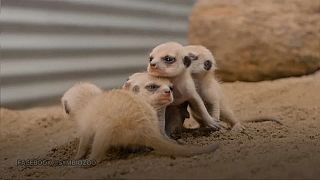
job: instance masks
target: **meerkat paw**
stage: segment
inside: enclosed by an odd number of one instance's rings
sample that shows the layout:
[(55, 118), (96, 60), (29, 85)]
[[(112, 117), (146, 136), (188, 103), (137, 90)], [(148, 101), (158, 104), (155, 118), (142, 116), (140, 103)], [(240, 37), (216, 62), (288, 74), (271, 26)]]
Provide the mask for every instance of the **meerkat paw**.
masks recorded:
[(103, 156), (95, 156), (91, 155), (89, 158), (89, 159), (91, 162), (95, 162), (97, 164), (101, 163), (104, 159)]
[(74, 158), (75, 160), (79, 160), (82, 159), (82, 156), (81, 156), (77, 154)]
[(74, 158), (74, 159), (78, 160), (82, 159), (85, 155), (85, 152), (78, 151)]
[(240, 132), (244, 131), (245, 129), (245, 128), (240, 122), (238, 123), (237, 123), (234, 125), (233, 126), (231, 130), (231, 131)]
[(214, 130), (220, 130), (221, 129), (221, 125), (220, 125), (219, 121), (213, 120), (209, 122), (208, 122), (207, 126), (213, 129)]
[(189, 119), (191, 118), (187, 119), (184, 121), (184, 122), (183, 126), (188, 129), (195, 129), (200, 128), (200, 124), (196, 121), (193, 119)]
[(187, 142), (180, 138), (181, 139), (177, 139), (176, 142), (177, 143), (181, 145), (183, 145), (187, 144)]

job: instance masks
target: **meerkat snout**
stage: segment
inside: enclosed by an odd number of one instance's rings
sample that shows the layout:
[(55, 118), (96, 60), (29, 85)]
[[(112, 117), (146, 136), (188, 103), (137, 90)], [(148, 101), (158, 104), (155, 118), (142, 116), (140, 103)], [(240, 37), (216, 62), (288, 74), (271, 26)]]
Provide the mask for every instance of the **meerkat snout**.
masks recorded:
[(149, 58), (149, 64), (152, 68), (156, 67), (156, 63), (154, 62), (153, 61), (154, 58), (151, 56)]
[(165, 94), (170, 95), (171, 94), (171, 90), (169, 89), (168, 89), (164, 91)]
[(212, 62), (210, 60), (206, 60), (204, 63), (204, 69), (208, 71), (210, 70), (212, 66)]
[(170, 87), (166, 87), (166, 89), (165, 87), (161, 95), (161, 98), (164, 98), (171, 102), (172, 100), (173, 102), (173, 96), (172, 91), (168, 88)]
[(162, 93), (159, 95), (159, 100), (167, 101), (168, 103), (172, 103), (173, 101), (173, 96), (172, 92), (169, 87), (163, 87)]
[(150, 62), (150, 67), (152, 68), (156, 68), (156, 63), (154, 63)]

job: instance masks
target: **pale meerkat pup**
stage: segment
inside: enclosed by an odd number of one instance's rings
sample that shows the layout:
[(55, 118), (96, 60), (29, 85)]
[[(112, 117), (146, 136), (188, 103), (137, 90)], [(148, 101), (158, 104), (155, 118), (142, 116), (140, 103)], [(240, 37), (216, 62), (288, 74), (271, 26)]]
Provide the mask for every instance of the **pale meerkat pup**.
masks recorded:
[(174, 100), (172, 108), (167, 107), (166, 120), (166, 125), (168, 125), (168, 129), (171, 130), (171, 126), (175, 125), (179, 128), (182, 127), (182, 122), (177, 122), (175, 115), (179, 113), (179, 109), (177, 106), (182, 104), (187, 101), (193, 111), (198, 113), (201, 118), (197, 119), (200, 124), (210, 127), (217, 130), (220, 128), (216, 118), (211, 117), (206, 108), (203, 101), (197, 91), (189, 69), (188, 67), (191, 65), (191, 61), (186, 52), (181, 44), (174, 42), (169, 42), (159, 45), (154, 48), (150, 54), (149, 62), (147, 70), (150, 75), (159, 77), (163, 77), (167, 78), (172, 82), (174, 87), (173, 90)]
[[(154, 148), (156, 153), (167, 155), (188, 156), (215, 151), (218, 146), (214, 144), (203, 147), (198, 147), (189, 145), (183, 146), (179, 145), (168, 140), (161, 135), (158, 122), (157, 114), (154, 108), (145, 100), (147, 96), (139, 95), (127, 90), (112, 90), (108, 92), (105, 92), (95, 95), (87, 101), (87, 105), (74, 112), (79, 127), (80, 141), (78, 151), (76, 155), (76, 159), (82, 158), (87, 152), (90, 146), (90, 142), (93, 137), (92, 150), (89, 158), (99, 162), (103, 160), (104, 154), (110, 146), (120, 146), (141, 145)], [(171, 91), (168, 94), (167, 88), (163, 89), (157, 89), (157, 93), (153, 93), (150, 98), (157, 101), (165, 107), (173, 101)], [(154, 91), (153, 87), (145, 86), (146, 90), (151, 92)], [(82, 104), (84, 100), (78, 99), (74, 102)], [(73, 91), (72, 87), (69, 91)]]
[[(205, 103), (207, 109), (210, 114), (219, 120), (221, 114), (222, 119), (231, 125), (232, 129), (241, 131), (246, 128), (240, 123), (239, 119), (235, 117), (234, 113), (228, 105), (220, 84), (215, 77), (214, 72), (216, 68), (216, 62), (210, 50), (203, 46), (199, 45), (192, 45), (184, 47), (192, 61), (191, 68), (191, 73), (196, 85), (199, 94)], [(200, 118), (200, 115), (192, 111), (190, 120), (186, 121), (187, 126), (194, 127), (199, 127), (199, 125), (192, 119), (196, 120)], [(245, 121), (248, 122), (274, 121), (281, 124), (280, 122), (271, 117), (260, 117)]]

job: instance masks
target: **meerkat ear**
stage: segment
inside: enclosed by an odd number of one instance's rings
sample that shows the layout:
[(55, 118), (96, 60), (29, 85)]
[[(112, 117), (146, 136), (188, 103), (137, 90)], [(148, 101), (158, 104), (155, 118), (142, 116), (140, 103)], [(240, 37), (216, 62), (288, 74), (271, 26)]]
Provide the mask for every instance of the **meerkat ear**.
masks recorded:
[(124, 82), (126, 83), (122, 86), (122, 89), (126, 90), (130, 90), (129, 89), (131, 85), (132, 84), (128, 82)]
[(70, 114), (70, 108), (66, 99), (65, 101), (64, 99), (63, 103), (64, 111), (67, 113), (65, 114)]
[(135, 85), (132, 90), (134, 93), (138, 93), (140, 91), (140, 87), (136, 85)]
[(188, 68), (191, 64), (191, 60), (189, 56), (185, 56), (183, 59), (183, 61), (184, 65)]

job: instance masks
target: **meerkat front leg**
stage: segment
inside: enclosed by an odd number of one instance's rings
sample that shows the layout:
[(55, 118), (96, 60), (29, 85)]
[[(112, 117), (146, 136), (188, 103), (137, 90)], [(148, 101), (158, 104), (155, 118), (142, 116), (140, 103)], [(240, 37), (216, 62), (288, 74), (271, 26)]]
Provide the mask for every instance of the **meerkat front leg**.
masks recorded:
[(157, 111), (158, 121), (159, 126), (161, 134), (165, 136), (166, 136), (165, 123), (166, 125), (165, 118), (165, 108), (161, 109)]
[[(169, 111), (167, 110), (168, 108), (162, 108), (157, 110), (158, 123), (160, 130), (161, 134), (168, 140), (174, 142), (170, 137), (173, 133), (179, 133), (182, 131), (181, 126), (179, 123), (181, 120), (180, 114), (178, 112), (179, 108), (177, 106), (176, 108), (169, 106)], [(168, 119), (169, 121), (174, 123), (167, 123)], [(171, 109), (173, 110), (170, 111), (170, 108)]]
[(86, 131), (82, 132), (82, 133), (80, 137), (80, 141), (78, 147), (77, 153), (75, 157), (75, 159), (79, 159), (83, 158), (86, 154), (88, 150), (90, 145), (90, 141), (92, 134)]
[(229, 107), (226, 102), (225, 99), (222, 99), (221, 102), (221, 116), (225, 118), (231, 125), (232, 130), (235, 131), (241, 131), (245, 130), (245, 128), (235, 116), (233, 112)]
[(200, 123), (202, 123), (202, 125), (206, 125), (216, 130), (219, 130), (220, 128), (220, 126), (218, 122), (215, 117), (211, 117), (206, 108), (203, 101), (202, 100), (200, 96), (197, 92), (192, 93), (194, 94), (193, 97), (191, 97), (190, 101), (189, 101), (192, 112), (193, 111), (200, 115), (202, 118)]
[(159, 120), (159, 123), (160, 131), (162, 135), (166, 136), (165, 124), (165, 120)]
[(105, 155), (105, 153), (108, 149), (111, 143), (110, 141), (111, 139), (111, 135), (110, 133), (111, 131), (100, 130), (95, 134), (92, 146), (92, 151), (90, 155), (89, 159), (94, 160), (98, 163), (102, 161)]
[[(211, 116), (215, 118), (219, 121), (220, 121), (220, 103), (214, 102), (211, 103), (211, 101), (209, 102), (205, 102), (205, 105), (207, 110)], [(200, 126), (199, 122), (201, 122), (202, 121), (201, 116), (194, 111), (191, 110), (192, 113), (190, 118), (188, 120), (184, 125), (184, 127), (188, 127), (186, 128), (191, 129), (199, 128)], [(203, 122), (201, 125), (204, 126)]]
[(220, 114), (221, 110), (220, 112), (221, 107), (220, 109), (220, 105), (219, 101), (216, 101), (214, 102), (213, 103), (212, 116), (216, 118), (219, 122), (220, 120)]
[[(220, 120), (220, 116), (221, 108), (220, 104), (221, 100), (221, 97), (220, 97), (222, 93), (219, 93), (219, 89), (214, 86), (206, 85), (208, 87), (203, 87), (201, 93), (201, 95), (204, 99), (206, 108), (211, 116), (217, 120), (218, 121)], [(212, 90), (216, 90), (217, 91), (212, 91)], [(207, 91), (211, 90), (210, 91), (210, 92)]]
[(165, 117), (165, 130), (168, 135), (171, 136), (174, 134), (178, 133), (178, 134), (182, 132), (183, 124), (180, 111), (179, 106), (177, 106), (171, 105), (166, 108)]

